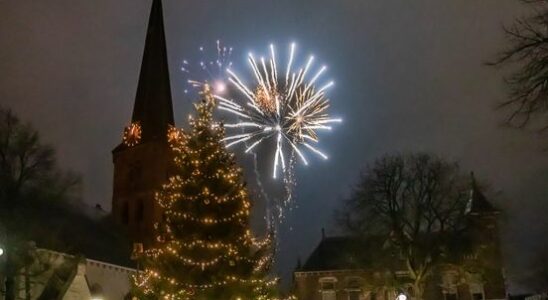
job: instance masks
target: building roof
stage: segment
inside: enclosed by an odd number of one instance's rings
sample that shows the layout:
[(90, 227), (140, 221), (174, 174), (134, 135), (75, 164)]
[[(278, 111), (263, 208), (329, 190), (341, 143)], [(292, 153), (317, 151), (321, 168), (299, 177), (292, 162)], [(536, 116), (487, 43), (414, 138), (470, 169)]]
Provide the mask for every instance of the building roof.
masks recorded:
[(370, 263), (366, 261), (368, 250), (380, 245), (371, 240), (365, 241), (352, 237), (348, 237), (327, 237), (323, 238), (304, 264), (298, 271), (306, 272), (315, 271), (336, 270), (340, 270), (362, 268)]
[(1, 223), (12, 236), (24, 241), (34, 241), (38, 247), (52, 250), (73, 255), (82, 255), (89, 258), (122, 266), (133, 267), (135, 263), (130, 259), (132, 248), (132, 243), (127, 237), (125, 231), (107, 217), (91, 217), (82, 211), (81, 206), (68, 203), (52, 201), (45, 201), (30, 199), (19, 204), (10, 211), (0, 208), (0, 217)]
[(147, 32), (143, 57), (139, 80), (132, 117), (132, 123), (140, 123), (142, 130), (142, 142), (155, 138), (166, 136), (168, 126), (174, 124), (168, 60), (162, 8), (161, 0), (153, 0)]
[(498, 213), (498, 210), (490, 203), (482, 192), (476, 181), (473, 171), (471, 174), (471, 186), (469, 202), (467, 208), (468, 213), (473, 214)]

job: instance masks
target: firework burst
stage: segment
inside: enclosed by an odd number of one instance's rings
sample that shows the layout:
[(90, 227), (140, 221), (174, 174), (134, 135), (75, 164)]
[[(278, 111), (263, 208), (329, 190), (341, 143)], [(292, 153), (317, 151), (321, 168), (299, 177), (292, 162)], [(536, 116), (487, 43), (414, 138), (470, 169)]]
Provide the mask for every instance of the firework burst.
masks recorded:
[[(195, 63), (187, 59), (183, 60), (181, 69), (188, 77), (187, 81), (188, 87), (183, 91), (186, 94), (193, 90), (202, 90), (205, 84), (209, 84), (215, 94), (224, 94), (227, 88), (226, 83), (227, 76), (225, 71), (232, 66), (231, 57), (233, 49), (232, 47), (228, 47), (223, 45), (220, 40), (216, 40), (215, 55), (208, 49), (202, 46), (199, 47), (199, 53), (200, 61)], [(213, 56), (215, 59), (208, 59)]]
[(251, 86), (247, 84), (228, 67), (227, 71), (229, 81), (241, 95), (235, 100), (224, 97), (217, 92), (215, 96), (219, 101), (219, 109), (230, 112), (238, 117), (240, 121), (232, 124), (223, 124), (227, 128), (241, 128), (240, 132), (230, 134), (224, 139), (229, 147), (239, 144), (244, 144), (246, 153), (251, 151), (262, 142), (269, 139), (273, 140), (276, 146), (273, 161), (273, 177), (276, 178), (280, 171), (287, 176), (291, 176), (293, 158), (296, 154), (304, 164), (309, 164), (304, 149), (308, 150), (324, 159), (329, 157), (315, 146), (319, 142), (317, 130), (331, 130), (331, 124), (341, 122), (339, 118), (331, 118), (327, 113), (329, 102), (325, 91), (334, 85), (331, 80), (318, 88), (315, 84), (326, 70), (325, 66), (320, 67), (312, 76), (308, 76), (313, 67), (314, 57), (310, 56), (304, 66), (293, 68), (295, 57), (295, 44), (291, 44), (286, 67), (280, 74), (274, 45), (270, 45), (270, 54), (268, 58), (261, 57), (257, 60), (253, 54), (249, 54), (248, 61), (254, 76), (254, 82)]

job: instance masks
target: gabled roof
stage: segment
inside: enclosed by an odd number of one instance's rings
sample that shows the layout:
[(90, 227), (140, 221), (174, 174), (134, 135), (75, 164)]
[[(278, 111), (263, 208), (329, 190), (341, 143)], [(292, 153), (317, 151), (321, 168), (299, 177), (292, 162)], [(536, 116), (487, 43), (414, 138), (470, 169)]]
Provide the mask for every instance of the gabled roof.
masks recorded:
[(304, 265), (298, 271), (306, 272), (315, 271), (338, 270), (356, 269), (365, 267), (370, 263), (366, 259), (371, 257), (366, 253), (373, 248), (378, 248), (380, 244), (370, 239), (366, 241), (352, 237), (342, 236), (344, 237), (324, 237), (306, 261)]
[(132, 118), (132, 123), (140, 123), (142, 130), (142, 141), (145, 142), (153, 138), (164, 137), (166, 136), (168, 125), (173, 125), (174, 121), (170, 83), (168, 60), (162, 8), (161, 0), (153, 0), (146, 37), (145, 46), (137, 91)]

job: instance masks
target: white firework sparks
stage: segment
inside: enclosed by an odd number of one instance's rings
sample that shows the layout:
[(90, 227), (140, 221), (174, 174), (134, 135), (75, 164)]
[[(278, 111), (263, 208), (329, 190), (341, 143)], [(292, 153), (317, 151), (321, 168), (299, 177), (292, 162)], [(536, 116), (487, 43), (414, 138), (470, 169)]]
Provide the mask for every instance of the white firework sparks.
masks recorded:
[[(186, 59), (183, 60), (181, 70), (188, 75), (192, 74), (193, 78), (189, 78), (187, 81), (191, 89), (200, 90), (203, 88), (204, 84), (210, 84), (215, 94), (224, 94), (227, 88), (226, 83), (227, 76), (225, 71), (232, 66), (231, 57), (233, 51), (232, 47), (223, 46), (220, 40), (216, 40), (216, 54), (213, 60), (207, 58), (212, 56), (212, 52), (202, 46), (199, 47), (200, 56), (201, 60), (197, 63), (193, 63)], [(187, 87), (184, 91), (185, 94), (190, 92)]]
[(276, 147), (273, 162), (273, 177), (276, 178), (280, 171), (286, 175), (286, 171), (291, 169), (289, 158), (295, 153), (306, 166), (308, 161), (303, 150), (306, 149), (326, 160), (329, 157), (316, 147), (318, 140), (317, 130), (331, 130), (331, 124), (341, 122), (339, 118), (330, 118), (327, 112), (329, 101), (325, 94), (327, 89), (333, 86), (332, 80), (318, 88), (315, 84), (326, 70), (325, 66), (320, 67), (313, 76), (306, 76), (313, 67), (314, 57), (310, 56), (304, 67), (293, 69), (295, 54), (295, 44), (290, 44), (289, 56), (285, 70), (280, 76), (274, 44), (270, 46), (270, 54), (268, 59), (261, 57), (257, 60), (253, 54), (249, 54), (248, 59), (255, 81), (251, 88), (246, 83), (228, 67), (227, 72), (229, 76), (228, 80), (239, 92), (243, 96), (237, 100), (229, 99), (216, 92), (215, 98), (219, 100), (219, 109), (229, 112), (239, 117), (240, 121), (232, 124), (223, 124), (227, 128), (241, 128), (241, 132), (229, 135), (224, 139), (228, 147), (242, 143), (246, 146), (245, 153), (249, 152), (262, 142), (268, 139), (275, 141)]

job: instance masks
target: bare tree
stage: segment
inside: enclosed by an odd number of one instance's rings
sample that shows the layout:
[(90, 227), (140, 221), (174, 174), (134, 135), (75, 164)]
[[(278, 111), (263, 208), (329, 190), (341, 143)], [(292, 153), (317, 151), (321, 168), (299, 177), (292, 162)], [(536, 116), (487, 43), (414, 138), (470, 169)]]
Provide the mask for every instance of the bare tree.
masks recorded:
[[(393, 253), (396, 252), (403, 262), (404, 267), (409, 274), (416, 299), (421, 299), (426, 279), (432, 274), (432, 270), (448, 253), (456, 250), (453, 244), (464, 228), (468, 193), (467, 177), (461, 174), (457, 165), (427, 154), (412, 154), (410, 155), (389, 155), (382, 157), (366, 168), (352, 195), (346, 200), (344, 208), (337, 213), (338, 223), (350, 233), (365, 237), (382, 237), (385, 245), (396, 251), (379, 251), (387, 254), (387, 261), (394, 260)], [(401, 267), (394, 264), (393, 268)], [(403, 271), (395, 269), (391, 271)]]
[(38, 132), (28, 124), (22, 123), (11, 110), (0, 107), (0, 204), (9, 208), (14, 206), (17, 201), (21, 201), (25, 194), (40, 194), (42, 198), (66, 199), (79, 184), (80, 178), (74, 174), (59, 171), (56, 165), (54, 150), (48, 145), (41, 143)]
[(0, 236), (0, 243), (4, 244), (5, 250), (4, 258), (0, 265), (0, 277), (5, 281), (0, 283), (5, 285), (6, 299), (14, 299), (16, 294), (15, 283), (15, 278), (23, 268), (34, 262), (27, 246), (30, 243), (19, 236), (29, 225), (29, 220), (25, 219), (25, 210), (41, 201), (67, 201), (77, 194), (80, 178), (72, 173), (60, 171), (57, 167), (53, 148), (40, 142), (39, 133), (28, 124), (22, 123), (12, 111), (0, 107), (0, 222), (0, 229), (4, 232)]
[(523, 0), (521, 1), (533, 6), (535, 13), (531, 16), (523, 18), (517, 18), (512, 25), (504, 28), (505, 33), (509, 44), (490, 65), (497, 66), (507, 66), (512, 68), (512, 72), (505, 78), (509, 91), (509, 99), (501, 103), (500, 107), (509, 111), (506, 121), (510, 125), (522, 128), (528, 126), (544, 131), (548, 129), (548, 13), (547, 0)]

